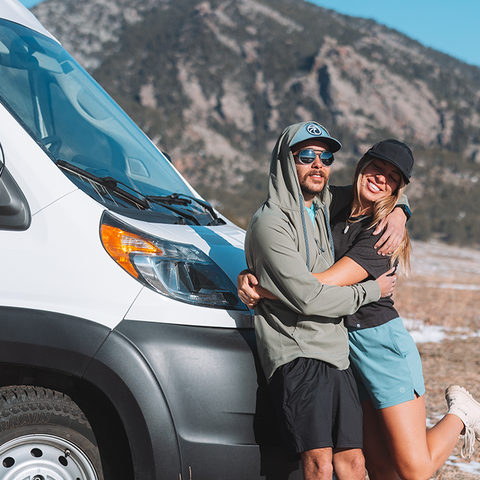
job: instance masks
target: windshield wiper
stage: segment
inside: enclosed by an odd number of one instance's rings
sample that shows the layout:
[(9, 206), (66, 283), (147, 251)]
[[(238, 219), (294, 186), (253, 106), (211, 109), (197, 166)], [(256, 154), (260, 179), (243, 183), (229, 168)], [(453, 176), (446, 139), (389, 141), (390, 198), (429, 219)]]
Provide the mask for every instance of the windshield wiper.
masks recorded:
[[(105, 177), (99, 177), (81, 168), (62, 160), (57, 160), (56, 163), (59, 168), (65, 172), (74, 174), (81, 178), (91, 181), (101, 186), (114, 193), (120, 198), (136, 207), (136, 208), (145, 210), (150, 208), (149, 203), (144, 198), (140, 198), (117, 186), (118, 182), (131, 190), (136, 194), (144, 197), (144, 196), (127, 185), (123, 184), (112, 177), (107, 176)], [(98, 190), (97, 193), (101, 194)]]
[[(93, 182), (103, 187), (108, 191), (112, 192), (119, 197), (139, 209), (144, 210), (150, 209), (150, 204), (145, 195), (126, 185), (110, 176), (100, 177), (72, 164), (62, 160), (57, 160), (56, 164), (64, 171), (76, 175), (82, 179)], [(162, 204), (163, 207), (175, 213), (184, 219), (189, 220), (198, 225), (201, 225), (196, 218), (188, 213), (166, 205)], [(136, 195), (131, 194), (122, 188), (118, 187), (118, 183), (133, 191)], [(98, 195), (102, 195), (102, 192), (97, 191)], [(141, 198), (136, 197), (137, 194)]]
[(190, 205), (192, 201), (200, 205), (205, 211), (209, 213), (213, 220), (208, 224), (209, 226), (222, 225), (227, 224), (223, 219), (219, 218), (214, 209), (209, 203), (205, 201), (189, 195), (176, 193), (171, 194), (166, 196), (146, 196), (145, 198), (149, 201), (170, 205), (175, 204), (186, 206)]
[[(100, 177), (63, 160), (57, 160), (56, 164), (64, 171), (78, 176), (82, 179), (93, 182), (103, 187), (125, 201), (142, 210), (150, 209), (150, 203), (156, 203), (178, 215), (182, 218), (200, 226), (201, 222), (194, 215), (182, 209), (175, 208), (171, 205), (189, 206), (194, 201), (200, 205), (209, 213), (213, 220), (207, 225), (211, 226), (225, 224), (225, 221), (217, 216), (212, 206), (206, 202), (189, 195), (174, 193), (167, 196), (148, 196), (121, 182), (110, 176)], [(134, 194), (125, 190), (125, 188), (131, 190)], [(126, 188), (118, 187), (119, 184)], [(97, 191), (101, 195), (102, 193)]]

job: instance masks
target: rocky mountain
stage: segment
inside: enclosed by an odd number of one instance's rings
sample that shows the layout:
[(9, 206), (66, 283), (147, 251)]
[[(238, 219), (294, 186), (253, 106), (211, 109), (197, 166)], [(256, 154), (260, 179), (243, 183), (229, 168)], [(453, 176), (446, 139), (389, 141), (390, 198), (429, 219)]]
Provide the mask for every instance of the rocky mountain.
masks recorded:
[(392, 137), (405, 141), (413, 148), (416, 157), (415, 178), (408, 191), (414, 214), (409, 224), (411, 233), (417, 239), (436, 237), (450, 242), (478, 244), (480, 237), (479, 187), (480, 165), (480, 69), (428, 48), (395, 31), (371, 21), (342, 15), (299, 0), (46, 0), (33, 9), (38, 18), (93, 75), (134, 119), (162, 150), (170, 154), (175, 165), (203, 195), (231, 218), (245, 226), (250, 216), (265, 197), (270, 151), (283, 126), (299, 121), (314, 119), (325, 125), (343, 144), (332, 174), (332, 183), (348, 184), (354, 163), (377, 140)]

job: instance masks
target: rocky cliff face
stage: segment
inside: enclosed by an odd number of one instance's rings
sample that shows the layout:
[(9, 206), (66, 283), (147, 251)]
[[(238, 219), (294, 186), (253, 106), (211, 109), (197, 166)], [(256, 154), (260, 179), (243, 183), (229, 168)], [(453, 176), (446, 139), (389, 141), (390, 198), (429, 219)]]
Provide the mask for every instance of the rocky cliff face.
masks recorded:
[[(345, 173), (370, 145), (382, 138), (392, 137), (408, 142), (413, 148), (417, 157), (416, 179), (409, 193), (411, 199), (422, 198), (421, 206), (416, 205), (412, 231), (418, 237), (440, 234), (449, 240), (475, 241), (476, 210), (468, 199), (463, 205), (458, 198), (479, 195), (475, 188), (480, 174), (480, 102), (478, 89), (480, 70), (427, 48), (397, 32), (367, 20), (343, 16), (299, 0), (46, 0), (33, 10), (40, 20), (119, 102), (163, 151), (169, 151), (175, 164), (207, 198), (245, 222), (264, 197), (270, 150), (284, 125), (313, 118), (324, 124), (345, 145), (338, 157), (337, 178), (348, 181)], [(450, 221), (466, 232), (460, 239), (446, 232)], [(425, 220), (440, 200), (442, 207), (426, 225)], [(456, 198), (455, 207), (445, 207), (452, 202), (451, 195)]]
[(158, 0), (112, 0), (90, 1), (73, 1), (53, 0), (38, 4), (32, 11), (37, 17), (62, 43), (67, 50), (87, 69), (91, 71), (100, 66), (104, 58), (115, 52), (122, 32), (125, 26), (133, 25), (143, 20), (143, 15), (158, 4)]

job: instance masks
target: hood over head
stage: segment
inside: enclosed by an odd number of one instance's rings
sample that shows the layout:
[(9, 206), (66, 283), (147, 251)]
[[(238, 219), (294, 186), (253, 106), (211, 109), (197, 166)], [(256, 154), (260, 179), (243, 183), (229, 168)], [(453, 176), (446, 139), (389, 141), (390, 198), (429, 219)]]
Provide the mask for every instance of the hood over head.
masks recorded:
[[(285, 128), (277, 141), (272, 153), (270, 169), (268, 196), (269, 201), (281, 206), (284, 209), (297, 211), (303, 203), (299, 202), (302, 194), (295, 166), (295, 162), (290, 147), (302, 141), (315, 138), (320, 141), (324, 142), (330, 146), (329, 142), (336, 142), (334, 151), (338, 151), (340, 142), (330, 137), (328, 132), (323, 126), (316, 122), (312, 121), (308, 121), (291, 125)], [(316, 132), (322, 132), (323, 137), (318, 134), (313, 134), (305, 136), (307, 129)]]

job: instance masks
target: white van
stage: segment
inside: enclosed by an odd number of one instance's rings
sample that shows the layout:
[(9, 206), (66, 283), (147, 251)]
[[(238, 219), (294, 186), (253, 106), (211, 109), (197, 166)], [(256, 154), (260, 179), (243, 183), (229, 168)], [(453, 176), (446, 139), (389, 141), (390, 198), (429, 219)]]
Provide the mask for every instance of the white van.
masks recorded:
[(236, 298), (235, 275), (244, 268), (243, 231), (221, 216), (192, 189), (166, 158), (18, 0), (0, 1), (0, 476), (2, 480), (114, 479), (119, 480), (224, 480), (285, 479), (302, 478), (298, 461), (287, 462), (278, 443), (273, 416), (257, 365), (251, 312)]

